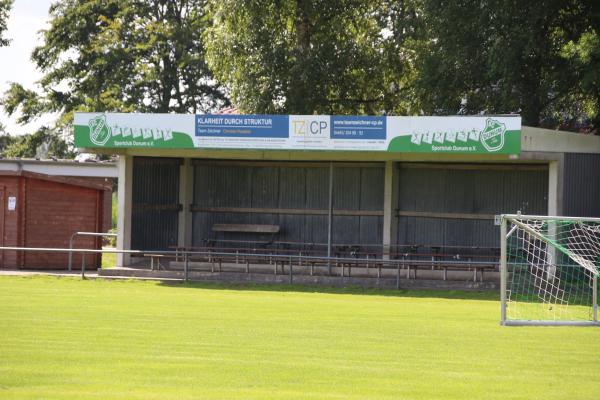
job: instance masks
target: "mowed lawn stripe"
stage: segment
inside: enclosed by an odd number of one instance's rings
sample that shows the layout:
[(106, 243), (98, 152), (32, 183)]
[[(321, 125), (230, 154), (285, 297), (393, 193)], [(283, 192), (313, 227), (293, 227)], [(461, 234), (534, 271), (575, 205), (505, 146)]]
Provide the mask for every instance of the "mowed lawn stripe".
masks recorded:
[(46, 277), (0, 277), (0, 398), (94, 399), (99, 398), (157, 399), (177, 398), (240, 399), (338, 398), (351, 399), (454, 399), (477, 398), (500, 399), (584, 399), (596, 396), (600, 387), (600, 328), (499, 327), (499, 305), (495, 294), (447, 292), (392, 292), (252, 286), (237, 287), (203, 284), (163, 284), (155, 282), (88, 280)]

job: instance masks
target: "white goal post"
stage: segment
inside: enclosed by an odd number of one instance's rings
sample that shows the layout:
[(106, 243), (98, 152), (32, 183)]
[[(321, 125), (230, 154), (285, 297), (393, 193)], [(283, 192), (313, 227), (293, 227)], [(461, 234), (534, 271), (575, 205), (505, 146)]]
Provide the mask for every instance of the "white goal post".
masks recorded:
[(506, 214), (501, 216), (501, 254), (500, 258), (501, 296), (501, 325), (567, 325), (600, 326), (598, 319), (598, 277), (600, 270), (600, 218), (586, 218), (519, 215)]

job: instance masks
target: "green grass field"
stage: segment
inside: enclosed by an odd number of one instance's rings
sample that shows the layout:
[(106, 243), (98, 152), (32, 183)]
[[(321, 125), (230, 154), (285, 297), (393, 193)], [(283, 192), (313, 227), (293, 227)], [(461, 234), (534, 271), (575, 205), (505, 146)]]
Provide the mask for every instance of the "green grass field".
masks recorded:
[(109, 268), (114, 268), (116, 265), (116, 254), (114, 253), (103, 253), (102, 256), (102, 268), (106, 269)]
[(373, 291), (276, 287), (242, 287), (202, 284), (190, 285), (132, 281), (80, 280), (72, 278), (34, 277), (0, 277), (0, 399), (464, 399), (591, 399), (600, 396), (600, 328), (500, 327), (497, 297), (489, 293)]

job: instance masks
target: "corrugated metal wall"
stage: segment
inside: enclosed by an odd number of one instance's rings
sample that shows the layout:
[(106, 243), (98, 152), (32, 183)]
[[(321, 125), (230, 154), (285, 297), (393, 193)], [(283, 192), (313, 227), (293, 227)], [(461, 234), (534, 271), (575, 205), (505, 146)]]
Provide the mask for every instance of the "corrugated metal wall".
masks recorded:
[[(397, 244), (419, 244), (435, 246), (465, 246), (498, 247), (498, 227), (494, 226), (493, 215), (503, 213), (547, 214), (548, 166), (411, 163), (400, 163), (398, 169), (399, 187), (397, 209)], [(265, 241), (273, 239), (271, 235), (240, 233), (214, 233), (211, 228), (216, 224), (272, 224), (280, 226), (280, 233), (274, 238), (280, 242), (327, 243), (329, 194), (329, 163), (307, 162), (278, 162), (193, 160), (192, 246), (202, 246), (210, 239)], [(363, 250), (381, 246), (383, 227), (384, 163), (334, 163), (332, 245), (361, 244)], [(132, 247), (136, 249), (164, 249), (177, 244), (178, 224), (180, 159), (135, 157), (133, 169)], [(597, 171), (598, 158), (574, 157), (565, 160), (565, 210), (585, 207), (594, 211), (597, 186), (589, 185), (590, 175), (577, 175), (581, 181), (570, 184), (571, 175), (580, 170), (582, 162), (587, 170)], [(567, 194), (576, 191), (591, 191), (583, 195), (589, 203), (573, 202)]]
[(564, 159), (563, 192), (563, 215), (569, 216), (592, 217), (600, 217), (600, 154), (592, 154), (566, 153)]
[(499, 228), (494, 225), (493, 215), (504, 213), (515, 213), (520, 210), (524, 214), (547, 214), (548, 171), (546, 166), (499, 166), (483, 165), (399, 164), (398, 225), (398, 245), (416, 244), (436, 246), (468, 246), (497, 247), (499, 242)]
[(170, 246), (177, 246), (178, 232), (178, 213), (181, 207), (179, 203), (179, 182), (181, 159), (167, 158), (134, 157), (132, 191), (132, 230), (131, 245), (134, 250), (168, 250)]
[[(194, 160), (193, 228), (193, 246), (202, 246), (205, 239), (215, 239), (261, 241), (270, 239), (271, 235), (233, 233), (219, 234), (212, 232), (212, 225), (219, 223), (244, 224), (272, 224), (281, 226), (277, 241), (311, 243), (327, 243), (329, 195), (329, 165), (325, 163), (287, 163), (233, 162)], [(333, 243), (381, 243), (382, 225), (384, 170), (383, 164), (362, 164), (343, 165), (337, 164), (334, 168), (334, 185), (333, 190), (334, 210), (342, 210), (343, 215), (335, 215), (333, 219)], [(361, 210), (371, 210), (380, 215), (359, 215)]]
[[(384, 176), (384, 165), (374, 168), (349, 167), (345, 168), (334, 168), (333, 187), (333, 210), (374, 211), (383, 212)], [(343, 244), (382, 245), (383, 216), (375, 215), (347, 216), (338, 215), (334, 215), (333, 220), (332, 243)]]

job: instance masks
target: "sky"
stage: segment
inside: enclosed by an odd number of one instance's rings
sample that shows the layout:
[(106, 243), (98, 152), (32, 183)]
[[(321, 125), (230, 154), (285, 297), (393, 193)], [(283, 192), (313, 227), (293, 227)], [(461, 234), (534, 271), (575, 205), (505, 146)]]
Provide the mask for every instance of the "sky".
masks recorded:
[[(0, 97), (7, 90), (10, 82), (17, 82), (29, 89), (35, 89), (35, 82), (41, 78), (41, 73), (37, 71), (30, 59), (31, 52), (38, 45), (42, 43), (38, 32), (45, 28), (48, 18), (48, 10), (53, 0), (15, 0), (8, 21), (8, 28), (4, 36), (12, 40), (8, 47), (0, 47)], [(5, 125), (7, 131), (12, 135), (30, 133), (43, 124), (47, 124), (52, 121), (54, 117), (48, 116), (38, 120), (26, 126), (17, 125), (14, 118), (10, 118), (0, 110), (0, 122)]]

